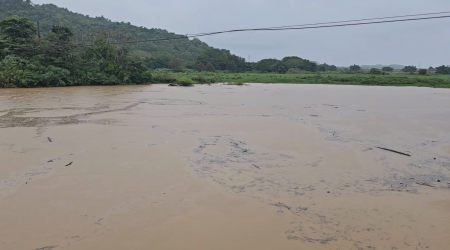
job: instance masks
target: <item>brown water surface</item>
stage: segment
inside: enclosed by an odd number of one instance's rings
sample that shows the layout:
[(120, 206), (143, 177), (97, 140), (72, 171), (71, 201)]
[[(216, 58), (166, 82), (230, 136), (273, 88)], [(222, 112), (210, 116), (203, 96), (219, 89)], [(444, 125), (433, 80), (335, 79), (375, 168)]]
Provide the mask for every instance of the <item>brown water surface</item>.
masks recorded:
[[(0, 90), (0, 249), (17, 250), (85, 249), (89, 250), (156, 249), (270, 249), (337, 250), (422, 249), (445, 250), (450, 248), (450, 89), (310, 85), (277, 85), (253, 84), (246, 86), (226, 86), (220, 85), (172, 88), (160, 85), (146, 86), (92, 87)], [(411, 155), (410, 157), (380, 148), (385, 148)]]

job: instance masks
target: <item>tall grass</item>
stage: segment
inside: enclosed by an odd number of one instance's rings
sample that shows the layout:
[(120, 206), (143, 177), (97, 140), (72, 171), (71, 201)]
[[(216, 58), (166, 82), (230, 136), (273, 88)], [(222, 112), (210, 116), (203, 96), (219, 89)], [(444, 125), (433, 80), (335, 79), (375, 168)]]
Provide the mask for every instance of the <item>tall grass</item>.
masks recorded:
[(357, 74), (341, 74), (337, 73), (325, 74), (275, 74), (253, 73), (229, 74), (231, 73), (218, 73), (217, 76), (223, 82), (265, 83), (280, 83), (303, 84), (329, 84), (352, 85), (386, 86), (416, 86), (425, 87), (450, 88), (450, 76), (438, 76), (440, 75), (424, 76), (403, 74), (383, 75)]
[(288, 74), (247, 73), (216, 73), (204, 72), (200, 73), (196, 72), (176, 73), (161, 72), (154, 74), (153, 83), (177, 83), (184, 86), (189, 86), (193, 84), (207, 84), (220, 82), (231, 85), (242, 85), (245, 83), (279, 83), (302, 84), (325, 84), (348, 85), (388, 86), (414, 86), (423, 87), (450, 88), (450, 76), (440, 75), (432, 75), (424, 76), (405, 74), (376, 75), (364, 74), (325, 73), (310, 73)]

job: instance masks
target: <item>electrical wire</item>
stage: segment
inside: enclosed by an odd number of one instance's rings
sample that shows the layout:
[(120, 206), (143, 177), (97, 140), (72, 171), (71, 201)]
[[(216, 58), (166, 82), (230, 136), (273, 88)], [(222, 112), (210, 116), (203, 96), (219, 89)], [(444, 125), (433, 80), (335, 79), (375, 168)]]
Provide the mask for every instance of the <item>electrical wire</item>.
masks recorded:
[[(296, 25), (282, 26), (263, 28), (264, 29), (278, 29), (296, 27), (313, 26), (329, 24), (345, 23), (354, 22), (368, 21), (377, 20), (389, 19), (398, 18), (410, 17), (421, 16), (438, 15), (445, 14), (449, 14), (450, 12), (450, 11), (446, 11), (444, 12), (424, 13), (420, 14), (402, 15), (398, 16), (394, 16), (375, 18), (358, 19), (354, 20), (338, 21), (329, 22), (315, 23)], [(209, 32), (209, 33), (189, 34), (187, 35), (197, 35), (213, 33), (214, 32)]]
[[(416, 18), (400, 19), (379, 21), (369, 22), (365, 22), (347, 23), (350, 22), (354, 22), (353, 20), (345, 21), (332, 22), (311, 24), (295, 25), (291, 26), (284, 26), (263, 28), (245, 29), (239, 29), (223, 31), (204, 33), (185, 35), (176, 36), (168, 38), (152, 39), (133, 41), (112, 42), (108, 43), (114, 45), (140, 43), (176, 40), (193, 38), (216, 35), (221, 34), (242, 32), (261, 31), (275, 31), (298, 30), (314, 29), (327, 28), (333, 28), (351, 26), (369, 25), (374, 24), (390, 23), (403, 22), (416, 21), (438, 19), (450, 18), (450, 15), (445, 15), (443, 16), (437, 16)], [(355, 21), (370, 20), (376, 20), (389, 19), (401, 17), (416, 16), (433, 15), (437, 14), (450, 13), (450, 11), (446, 12), (442, 12), (422, 14), (408, 15), (404, 16), (388, 17), (365, 19), (360, 19)], [(8, 48), (5, 50), (35, 50), (35, 47), (21, 47), (19, 48)], [(89, 44), (86, 45), (81, 44), (73, 46), (80, 47), (94, 46), (95, 45)], [(46, 46), (49, 47), (60, 47), (67, 44), (58, 44), (60, 45)], [(324, 24), (331, 24), (329, 25), (322, 25)]]
[(273, 31), (296, 30), (313, 29), (326, 28), (330, 28), (339, 27), (352, 26), (367, 25), (374, 24), (389, 23), (402, 22), (415, 21), (424, 20), (437, 19), (450, 18), (450, 14), (446, 16), (439, 16), (420, 18), (403, 19), (391, 20), (371, 22), (362, 22), (358, 23), (340, 24), (328, 25), (314, 26), (298, 27), (276, 28), (267, 28), (245, 29), (241, 29), (215, 32), (199, 34), (188, 36), (189, 37), (198, 37), (215, 35), (219, 34), (232, 33), (240, 32), (259, 31)]

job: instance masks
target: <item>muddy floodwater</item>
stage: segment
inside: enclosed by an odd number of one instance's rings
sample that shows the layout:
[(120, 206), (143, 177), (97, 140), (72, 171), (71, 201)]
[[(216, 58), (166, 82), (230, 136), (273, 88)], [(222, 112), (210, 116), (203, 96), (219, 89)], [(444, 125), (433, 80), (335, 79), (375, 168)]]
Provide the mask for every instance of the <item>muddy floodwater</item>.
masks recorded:
[(218, 85), (183, 88), (162, 85), (144, 86), (92, 87), (0, 90), (0, 250), (72, 250), (174, 249), (194, 250), (203, 249), (226, 250), (232, 249), (341, 250), (450, 250), (450, 89), (348, 86), (253, 84), (245, 86)]

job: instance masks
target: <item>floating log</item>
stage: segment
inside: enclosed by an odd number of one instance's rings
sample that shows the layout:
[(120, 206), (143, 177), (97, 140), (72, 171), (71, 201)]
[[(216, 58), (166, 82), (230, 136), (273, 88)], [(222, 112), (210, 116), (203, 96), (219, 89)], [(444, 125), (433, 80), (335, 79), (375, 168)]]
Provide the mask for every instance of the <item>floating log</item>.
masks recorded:
[(429, 187), (435, 187), (427, 183), (423, 182), (415, 182), (416, 184)]
[(411, 155), (397, 151), (385, 148), (380, 147), (376, 147), (379, 149), (395, 153), (403, 155), (410, 157), (411, 157)]

